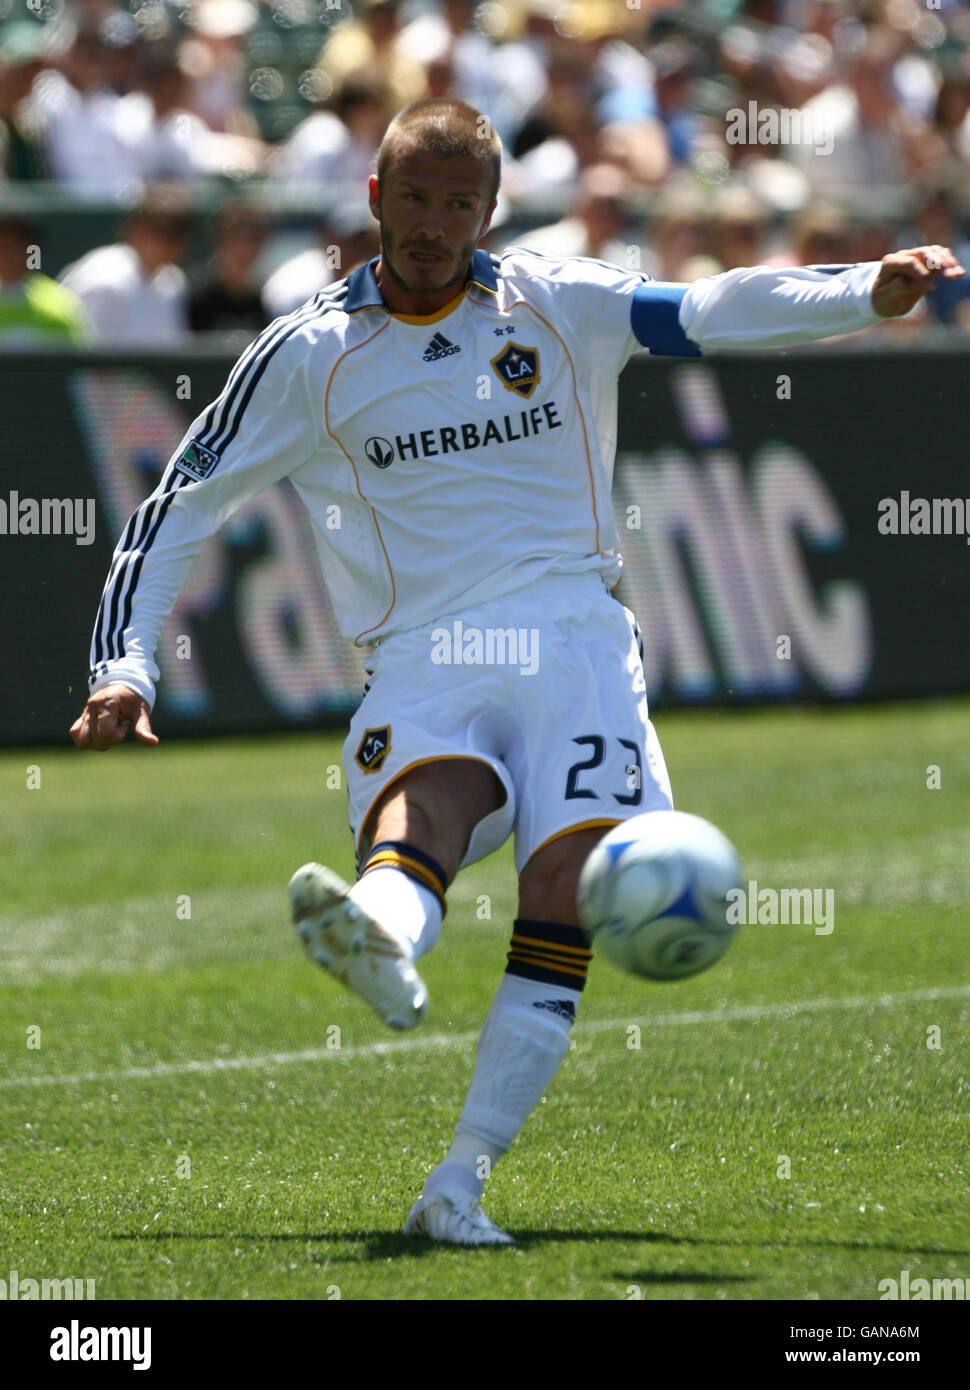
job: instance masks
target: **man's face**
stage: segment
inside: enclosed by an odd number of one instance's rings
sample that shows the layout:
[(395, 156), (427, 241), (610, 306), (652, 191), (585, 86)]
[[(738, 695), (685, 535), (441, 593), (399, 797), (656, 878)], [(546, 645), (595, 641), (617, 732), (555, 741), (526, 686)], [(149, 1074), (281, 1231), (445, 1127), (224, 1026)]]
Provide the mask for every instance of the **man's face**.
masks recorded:
[(153, 274), (165, 265), (180, 264), (186, 254), (188, 243), (188, 231), (180, 219), (154, 218), (134, 221), (130, 229), (128, 239), (138, 254), (146, 270)]
[(490, 201), (491, 173), (488, 164), (470, 157), (445, 158), (423, 151), (404, 148), (394, 157), (380, 185), (375, 177), (370, 180), (370, 209), (380, 223), (382, 268), (399, 287), (413, 293), (437, 293), (451, 286), (464, 284), (476, 242), (486, 230), (495, 204)]
[(0, 284), (6, 282), (13, 284), (19, 281), (26, 272), (28, 242), (22, 230), (12, 225), (2, 225), (0, 229)]

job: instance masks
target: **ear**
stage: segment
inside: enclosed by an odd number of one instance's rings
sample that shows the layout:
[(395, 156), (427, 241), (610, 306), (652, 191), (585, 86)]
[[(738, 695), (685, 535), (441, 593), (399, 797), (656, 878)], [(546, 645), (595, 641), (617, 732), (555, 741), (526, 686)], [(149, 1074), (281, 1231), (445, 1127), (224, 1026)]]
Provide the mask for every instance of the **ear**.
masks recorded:
[(486, 235), (489, 229), (492, 217), (497, 206), (497, 201), (493, 201), (488, 208), (485, 214), (482, 226), (477, 239), (479, 241)]
[(380, 192), (379, 181), (375, 175), (370, 175), (368, 182), (368, 198), (370, 211), (376, 220), (380, 221)]

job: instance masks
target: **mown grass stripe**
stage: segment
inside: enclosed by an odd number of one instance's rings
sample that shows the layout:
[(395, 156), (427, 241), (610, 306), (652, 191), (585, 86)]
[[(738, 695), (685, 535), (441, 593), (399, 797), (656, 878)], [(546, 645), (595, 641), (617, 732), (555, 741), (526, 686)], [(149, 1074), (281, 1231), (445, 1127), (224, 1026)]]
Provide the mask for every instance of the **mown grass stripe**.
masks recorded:
[[(478, 1030), (463, 1033), (422, 1035), (336, 1049), (324, 1047), (229, 1058), (197, 1059), (84, 1073), (0, 1079), (0, 1089), (158, 1079), (176, 1075), (211, 1074), (227, 1071), (249, 1070), (319, 1061), (347, 1061), (425, 1050), (456, 1048), (474, 1045), (479, 1036)], [(743, 1006), (717, 1011), (687, 1011), (653, 1016), (595, 1019), (577, 1024), (573, 1032), (596, 1033), (638, 1025), (643, 1029), (745, 1022), (823, 1012), (888, 1007), (950, 999), (970, 998), (970, 984), (950, 987), (931, 987), (902, 993), (839, 997)]]

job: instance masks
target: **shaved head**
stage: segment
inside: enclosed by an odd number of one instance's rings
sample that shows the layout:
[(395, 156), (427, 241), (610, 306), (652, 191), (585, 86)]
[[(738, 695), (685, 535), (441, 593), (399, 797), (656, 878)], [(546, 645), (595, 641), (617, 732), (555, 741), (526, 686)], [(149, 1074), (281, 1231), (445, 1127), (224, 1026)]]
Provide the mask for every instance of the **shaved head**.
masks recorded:
[(500, 184), (502, 147), (489, 119), (464, 102), (455, 99), (441, 98), (418, 101), (402, 110), (390, 124), (378, 151), (377, 178), (382, 183), (388, 171), (401, 155), (422, 151), (442, 159), (459, 158), (478, 161), (489, 174), (483, 192), (487, 206), (494, 202)]

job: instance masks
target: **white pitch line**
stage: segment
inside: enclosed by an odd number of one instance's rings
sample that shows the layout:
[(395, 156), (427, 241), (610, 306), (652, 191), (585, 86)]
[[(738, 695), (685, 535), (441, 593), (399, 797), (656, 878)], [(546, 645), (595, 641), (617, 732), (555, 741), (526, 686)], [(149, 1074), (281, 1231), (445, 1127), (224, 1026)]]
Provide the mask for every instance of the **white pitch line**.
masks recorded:
[[(303, 1062), (350, 1060), (439, 1048), (459, 1048), (472, 1045), (479, 1038), (479, 1031), (454, 1034), (433, 1034), (338, 1048), (314, 1048), (297, 1051), (163, 1063), (96, 1072), (0, 1079), (0, 1089), (34, 1087), (162, 1078), (175, 1075), (207, 1074), (288, 1065)], [(743, 1006), (717, 1011), (686, 1011), (645, 1018), (600, 1019), (577, 1024), (575, 1032), (598, 1033), (639, 1024), (643, 1029), (743, 1022), (764, 1019), (793, 1017), (801, 1014), (893, 1006), (970, 997), (970, 985), (931, 987), (903, 993), (845, 997)]]

